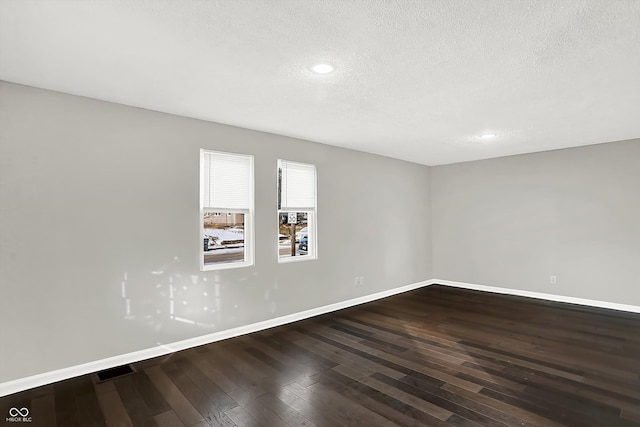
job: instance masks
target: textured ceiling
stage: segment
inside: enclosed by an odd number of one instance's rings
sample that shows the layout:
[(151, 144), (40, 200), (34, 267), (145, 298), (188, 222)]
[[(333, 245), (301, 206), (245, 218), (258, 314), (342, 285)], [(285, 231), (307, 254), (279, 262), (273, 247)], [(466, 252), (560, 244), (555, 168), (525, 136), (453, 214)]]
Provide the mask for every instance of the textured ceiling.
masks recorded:
[[(385, 0), (0, 0), (0, 79), (43, 88), (371, 152), (430, 165), (441, 164), (619, 140), (640, 137), (640, 0), (463, 0), (433, 1)], [(314, 75), (308, 67), (326, 61), (337, 67), (331, 75)], [(477, 136), (488, 133), (497, 135), (484, 141)]]

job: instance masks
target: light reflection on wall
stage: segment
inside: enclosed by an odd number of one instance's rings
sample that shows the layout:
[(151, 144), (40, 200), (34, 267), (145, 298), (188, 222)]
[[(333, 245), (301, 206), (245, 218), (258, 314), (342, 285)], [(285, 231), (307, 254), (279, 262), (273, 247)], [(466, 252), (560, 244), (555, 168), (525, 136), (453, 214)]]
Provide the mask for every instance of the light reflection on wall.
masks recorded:
[(121, 296), (124, 306), (124, 319), (128, 321), (140, 321), (156, 331), (168, 326), (167, 321), (191, 325), (207, 329), (214, 329), (220, 322), (222, 308), (220, 278), (216, 275), (213, 283), (206, 277), (202, 277), (196, 274), (186, 276), (177, 271), (180, 261), (179, 257), (174, 257), (171, 262), (159, 268), (153, 270), (145, 277), (134, 279), (128, 272), (124, 272), (121, 284)]
[[(229, 283), (225, 282), (225, 274), (217, 271), (195, 274), (184, 274), (184, 267), (179, 257), (173, 257), (171, 261), (163, 265), (138, 274), (134, 270), (124, 271), (120, 286), (120, 297), (122, 301), (122, 318), (128, 322), (134, 322), (157, 333), (180, 333), (197, 328), (197, 335), (249, 324), (277, 316), (277, 295), (280, 291), (279, 281), (275, 280), (270, 286), (261, 286), (255, 271), (245, 270), (249, 275), (237, 277)], [(247, 301), (248, 295), (256, 297), (254, 301)]]

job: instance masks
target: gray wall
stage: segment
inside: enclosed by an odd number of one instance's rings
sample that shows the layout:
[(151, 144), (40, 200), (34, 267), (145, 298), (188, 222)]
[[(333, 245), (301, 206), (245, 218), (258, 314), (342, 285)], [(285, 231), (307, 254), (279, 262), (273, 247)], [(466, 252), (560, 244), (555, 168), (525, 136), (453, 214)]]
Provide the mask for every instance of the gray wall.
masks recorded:
[[(640, 305), (640, 166), (640, 140), (622, 142), (429, 168), (378, 156), (7, 83), (0, 83), (0, 338), (0, 382), (136, 351), (330, 304), (424, 280), (436, 278), (635, 305)], [(256, 263), (254, 267), (205, 273), (199, 271), (198, 165), (200, 148), (255, 154), (256, 202)], [(318, 204), (319, 260), (278, 265), (276, 249), (276, 158), (315, 163), (318, 167)], [(200, 323), (196, 326), (170, 320), (168, 316), (168, 285), (176, 289), (176, 302), (186, 301), (176, 314)], [(365, 276), (365, 287), (354, 288), (354, 276)], [(131, 303), (129, 316), (122, 295), (123, 286)], [(549, 285), (549, 275), (557, 275), (558, 284)]]
[[(430, 262), (428, 167), (354, 151), (6, 83), (0, 83), (0, 290), (2, 305), (0, 312), (0, 382), (62, 368), (211, 333), (418, 282), (432, 277)], [(213, 272), (199, 272), (199, 148), (255, 154), (256, 214), (256, 251), (254, 267)], [(277, 264), (276, 158), (316, 163), (318, 171), (318, 211), (319, 257), (318, 261)], [(168, 318), (168, 285), (176, 285), (176, 302), (185, 301), (178, 314), (206, 326), (178, 323)], [(132, 303), (128, 316), (122, 292), (123, 286)], [(365, 276), (364, 287), (354, 287), (354, 276)]]
[[(471, 162), (431, 168), (432, 192), (433, 269), (435, 278), (640, 306), (640, 139), (569, 149)], [(550, 275), (557, 275), (557, 285), (550, 284)]]

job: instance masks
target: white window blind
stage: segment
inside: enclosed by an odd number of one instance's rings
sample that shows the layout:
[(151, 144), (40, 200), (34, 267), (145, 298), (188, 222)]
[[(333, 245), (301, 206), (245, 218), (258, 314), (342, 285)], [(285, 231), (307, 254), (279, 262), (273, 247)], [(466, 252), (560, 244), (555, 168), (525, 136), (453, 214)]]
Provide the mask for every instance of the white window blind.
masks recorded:
[(242, 209), (250, 209), (252, 178), (251, 156), (226, 153), (203, 151), (203, 208)]
[(315, 165), (280, 160), (280, 167), (282, 172), (281, 179), (281, 210), (307, 210), (315, 209), (316, 205), (316, 172)]

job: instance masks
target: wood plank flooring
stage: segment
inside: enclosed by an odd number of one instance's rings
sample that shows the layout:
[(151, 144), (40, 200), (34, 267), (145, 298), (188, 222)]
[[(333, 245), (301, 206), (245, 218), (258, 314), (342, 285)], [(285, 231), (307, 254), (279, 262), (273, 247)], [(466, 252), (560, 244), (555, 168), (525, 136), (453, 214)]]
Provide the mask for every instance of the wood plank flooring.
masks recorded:
[(0, 410), (5, 417), (11, 407), (30, 408), (31, 426), (63, 427), (80, 426), (283, 426), (640, 426), (640, 315), (438, 286), (432, 286), (315, 318), (133, 364), (138, 373), (97, 384), (95, 375), (84, 376), (0, 398)]

